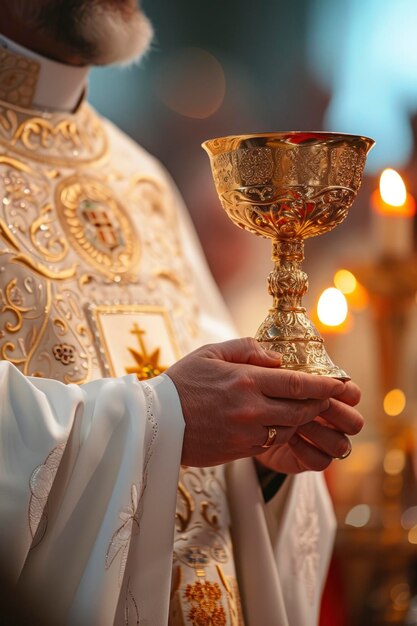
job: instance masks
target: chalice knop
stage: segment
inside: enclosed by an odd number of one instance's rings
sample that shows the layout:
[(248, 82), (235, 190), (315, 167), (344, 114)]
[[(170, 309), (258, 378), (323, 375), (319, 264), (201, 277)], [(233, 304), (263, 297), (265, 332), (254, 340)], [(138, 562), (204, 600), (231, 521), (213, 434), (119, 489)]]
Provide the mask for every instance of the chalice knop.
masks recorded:
[(222, 205), (229, 217), (236, 225), (257, 235), (272, 239), (274, 268), (268, 277), (269, 291), (273, 299), (273, 305), (254, 337), (266, 348), (281, 352), (283, 356), (282, 367), (346, 380), (350, 377), (332, 362), (325, 349), (323, 340), (302, 305), (302, 297), (308, 289), (308, 277), (301, 267), (304, 256), (304, 239), (328, 232), (344, 220), (360, 186), (367, 153), (375, 143), (366, 137), (324, 132), (281, 132), (279, 133), (230, 136), (207, 141), (202, 145), (209, 155), (215, 184)]

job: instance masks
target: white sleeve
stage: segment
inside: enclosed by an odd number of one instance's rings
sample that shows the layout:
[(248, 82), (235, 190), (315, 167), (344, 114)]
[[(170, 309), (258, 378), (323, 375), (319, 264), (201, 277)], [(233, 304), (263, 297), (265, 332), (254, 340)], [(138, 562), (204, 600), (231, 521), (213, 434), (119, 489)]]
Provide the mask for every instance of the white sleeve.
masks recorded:
[[(133, 597), (137, 608), (146, 599), (146, 612), (157, 619), (149, 623), (163, 623), (168, 609), (161, 600), (169, 595), (176, 494), (184, 425), (179, 398), (172, 382), (165, 374), (145, 383), (139, 383), (134, 376), (92, 382), (80, 387), (49, 380), (24, 377), (12, 364), (2, 361), (0, 365), (0, 548), (1, 560), (8, 563), (8, 576), (13, 584), (17, 581), (18, 592), (31, 601), (35, 611), (56, 623), (99, 625), (112, 624), (127, 598)], [(151, 589), (161, 589), (150, 598)], [(53, 615), (48, 615), (48, 608), (53, 606)]]

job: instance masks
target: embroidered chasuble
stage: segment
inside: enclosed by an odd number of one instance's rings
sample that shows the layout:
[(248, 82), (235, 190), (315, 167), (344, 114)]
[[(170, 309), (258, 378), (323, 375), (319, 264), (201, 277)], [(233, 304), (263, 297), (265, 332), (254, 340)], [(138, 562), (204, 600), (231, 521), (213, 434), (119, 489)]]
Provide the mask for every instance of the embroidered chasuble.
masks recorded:
[(10, 564), (10, 580), (52, 624), (185, 626), (311, 626), (317, 622), (320, 597), (332, 544), (334, 520), (322, 476), (309, 473), (288, 479), (270, 504), (265, 507), (251, 459), (209, 469), (179, 468), (184, 424), (175, 385), (163, 374), (170, 364), (198, 346), (234, 336), (230, 321), (205, 265), (178, 193), (160, 164), (81, 101), (74, 113), (34, 108), (32, 101), (40, 68), (38, 62), (5, 50), (0, 53), (0, 224), (0, 391), (3, 402), (0, 467), (0, 550)]

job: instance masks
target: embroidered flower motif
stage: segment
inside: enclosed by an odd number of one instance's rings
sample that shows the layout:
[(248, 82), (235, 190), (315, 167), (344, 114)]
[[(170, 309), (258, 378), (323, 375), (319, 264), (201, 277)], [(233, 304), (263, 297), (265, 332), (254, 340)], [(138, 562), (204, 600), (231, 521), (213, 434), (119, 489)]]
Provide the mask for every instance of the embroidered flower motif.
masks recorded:
[(75, 347), (69, 344), (63, 343), (61, 344), (56, 344), (52, 349), (54, 355), (56, 360), (60, 361), (64, 365), (68, 365), (75, 362)]
[(39, 543), (46, 529), (47, 519), (47, 499), (62, 457), (65, 447), (65, 442), (54, 448), (43, 463), (35, 468), (32, 473), (29, 481), (29, 485), (31, 494), (29, 504), (29, 509), (28, 513), (29, 519), (29, 526), (32, 538), (37, 534), (35, 543)]
[(301, 493), (299, 498), (300, 504), (296, 512), (293, 530), (293, 538), (295, 547), (294, 551), (293, 561), (295, 573), (304, 579), (306, 585), (307, 597), (310, 603), (313, 603), (318, 577), (319, 562), (320, 558), (319, 549), (319, 542), (320, 530), (318, 514), (315, 509), (315, 491), (314, 487), (311, 483), (309, 476), (305, 475), (302, 482), (301, 489)]
[(226, 613), (221, 603), (222, 593), (218, 583), (212, 583), (208, 581), (203, 582), (197, 581), (196, 583), (187, 585), (185, 590), (184, 595), (188, 602), (193, 605), (188, 614), (188, 618), (191, 622), (193, 626), (226, 626)]
[(139, 522), (136, 515), (139, 499), (137, 486), (132, 483), (131, 490), (131, 505), (121, 509), (119, 516), (122, 524), (113, 534), (107, 550), (105, 561), (105, 568), (109, 569), (114, 560), (120, 551), (122, 552), (119, 576), (119, 583), (121, 584), (126, 566), (130, 542), (134, 526), (139, 527)]

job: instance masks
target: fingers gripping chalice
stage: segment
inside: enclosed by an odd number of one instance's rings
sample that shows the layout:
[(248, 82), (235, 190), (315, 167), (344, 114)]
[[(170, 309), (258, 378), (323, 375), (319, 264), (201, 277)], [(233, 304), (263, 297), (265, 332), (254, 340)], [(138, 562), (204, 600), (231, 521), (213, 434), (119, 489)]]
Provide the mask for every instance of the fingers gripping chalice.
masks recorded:
[(284, 132), (279, 133), (232, 136), (205, 141), (203, 147), (209, 155), (215, 184), (222, 205), (231, 220), (240, 227), (257, 235), (272, 239), (274, 268), (269, 277), (269, 292), (273, 299), (273, 305), (256, 334), (256, 339), (267, 349), (278, 351), (283, 355), (282, 367), (346, 380), (350, 377), (332, 362), (325, 349), (323, 340), (302, 305), (302, 297), (308, 289), (308, 277), (301, 267), (304, 256), (304, 239), (328, 232), (344, 220), (359, 190), (367, 153), (374, 144), (373, 140), (365, 137), (323, 132)]

